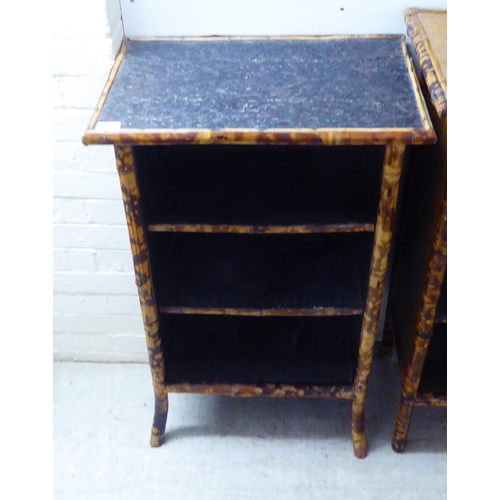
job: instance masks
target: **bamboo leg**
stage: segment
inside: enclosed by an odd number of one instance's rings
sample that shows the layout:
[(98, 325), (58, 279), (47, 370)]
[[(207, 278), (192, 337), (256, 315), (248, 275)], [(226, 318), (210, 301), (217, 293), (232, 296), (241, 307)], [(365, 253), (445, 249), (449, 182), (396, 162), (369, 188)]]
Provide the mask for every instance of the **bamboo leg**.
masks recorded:
[(145, 228), (144, 228), (140, 211), (140, 196), (136, 177), (134, 160), (132, 147), (115, 146), (115, 152), (117, 168), (119, 175), (127, 222), (134, 265), (135, 274), (144, 325), (155, 398), (155, 413), (152, 430), (151, 446), (159, 446), (163, 441), (168, 408), (168, 398), (165, 388), (165, 376), (164, 359), (159, 332), (159, 318), (153, 288)]
[(426, 279), (426, 284), (416, 328), (416, 333), (412, 356), (404, 377), (401, 401), (392, 442), (393, 451), (400, 452), (404, 450), (415, 401), (418, 391), (423, 367), (433, 332), (434, 320), (446, 269), (447, 261), (447, 202), (446, 194), (442, 202), (441, 211), (433, 244), (433, 253)]
[(166, 422), (168, 413), (168, 394), (162, 399), (155, 397), (155, 411), (151, 435), (150, 443), (151, 447), (159, 447), (164, 441), (164, 435), (166, 426)]
[(351, 429), (355, 456), (359, 458), (366, 458), (367, 452), (365, 426), (365, 413), (364, 409), (368, 379), (370, 371), (377, 328), (383, 294), (383, 289), (391, 243), (401, 173), (405, 149), (405, 144), (387, 145), (384, 160), (381, 193), (371, 263), (369, 285), (363, 321), (356, 377), (354, 384), (354, 397), (351, 414)]
[(416, 390), (412, 391), (412, 387), (404, 385), (397, 418), (396, 425), (392, 441), (392, 447), (394, 451), (401, 452), (405, 449), (408, 432), (413, 412), (416, 395)]
[(394, 451), (401, 452), (405, 449), (408, 432), (418, 391), (423, 365), (426, 357), (432, 333), (432, 326), (430, 331), (425, 334), (420, 333), (416, 336), (411, 361), (407, 368), (403, 381), (402, 395), (392, 442), (392, 447)]

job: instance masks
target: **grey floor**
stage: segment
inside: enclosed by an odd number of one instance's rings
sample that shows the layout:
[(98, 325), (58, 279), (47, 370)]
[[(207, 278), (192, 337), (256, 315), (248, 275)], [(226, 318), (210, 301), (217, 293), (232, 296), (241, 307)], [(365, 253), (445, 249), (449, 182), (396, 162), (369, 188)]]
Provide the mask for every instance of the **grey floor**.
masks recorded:
[(390, 443), (399, 400), (400, 388), (395, 359), (383, 360), (376, 357), (371, 374), (367, 410), (368, 457), (362, 461), (353, 456), (349, 424), (350, 404), (346, 401), (251, 398), (245, 399), (198, 395), (171, 395), (167, 426), (168, 438), (162, 447), (155, 449), (148, 447), (153, 410), (153, 397), (149, 367), (144, 364), (54, 363), (54, 500), (227, 499), (358, 499), (382, 500), (446, 499), (446, 408), (417, 408), (414, 413), (406, 450), (403, 454), (393, 453)]

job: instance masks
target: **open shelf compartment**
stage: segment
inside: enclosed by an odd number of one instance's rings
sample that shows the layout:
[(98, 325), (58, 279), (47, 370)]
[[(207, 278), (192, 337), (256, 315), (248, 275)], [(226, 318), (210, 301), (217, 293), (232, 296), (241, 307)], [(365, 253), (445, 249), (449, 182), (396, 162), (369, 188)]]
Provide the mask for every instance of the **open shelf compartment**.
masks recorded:
[(198, 145), (134, 148), (139, 187), (149, 195), (142, 200), (146, 223), (151, 231), (213, 231), (228, 230), (227, 226), (238, 226), (241, 232), (261, 232), (267, 228), (293, 226), (293, 232), (330, 231), (373, 231), (377, 213), (384, 148), (377, 146), (354, 147), (296, 146), (243, 146)]
[(302, 313), (311, 315), (336, 314), (345, 315), (362, 314), (366, 294), (373, 241), (373, 233), (358, 233), (295, 235), (246, 235), (223, 233), (208, 234), (194, 233), (150, 233), (148, 237), (153, 276), (158, 277), (154, 280), (156, 299), (160, 312), (200, 312), (214, 314), (248, 314), (254, 311), (272, 311), (276, 314)]
[(283, 384), (295, 386), (351, 386), (355, 377), (362, 316), (342, 317), (296, 318), (279, 317), (247, 318), (233, 316), (182, 315), (167, 314), (160, 317), (160, 332), (165, 359), (166, 384)]

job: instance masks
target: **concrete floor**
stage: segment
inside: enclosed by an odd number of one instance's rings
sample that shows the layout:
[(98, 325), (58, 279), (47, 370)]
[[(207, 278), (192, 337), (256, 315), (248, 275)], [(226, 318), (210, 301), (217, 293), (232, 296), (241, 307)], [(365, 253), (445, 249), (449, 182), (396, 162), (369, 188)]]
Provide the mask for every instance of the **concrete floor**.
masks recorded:
[(344, 401), (251, 398), (245, 399), (198, 395), (171, 395), (167, 427), (168, 439), (162, 447), (155, 449), (148, 447), (153, 411), (153, 395), (149, 367), (144, 364), (109, 364), (56, 362), (54, 368), (54, 500), (132, 500), (285, 499), (430, 500), (446, 498), (446, 408), (417, 408), (414, 413), (406, 451), (400, 455), (391, 450), (391, 439), (398, 407), (400, 390), (396, 361), (375, 358), (372, 372), (366, 411), (369, 452), (367, 459), (359, 460), (353, 456), (349, 422), (350, 402)]

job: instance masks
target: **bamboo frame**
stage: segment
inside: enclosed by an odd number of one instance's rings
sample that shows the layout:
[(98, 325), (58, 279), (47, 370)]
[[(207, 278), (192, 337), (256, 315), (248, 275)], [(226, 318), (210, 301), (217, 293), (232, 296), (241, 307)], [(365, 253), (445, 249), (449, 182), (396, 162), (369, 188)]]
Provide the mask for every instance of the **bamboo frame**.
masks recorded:
[(411, 58), (408, 52), (406, 44), (406, 40), (402, 37), (401, 41), (403, 53), (405, 57), (408, 70), (410, 74), (410, 78), (413, 88), (415, 95), (418, 96), (416, 100), (420, 115), (423, 122), (425, 130), (433, 130), (431, 120), (427, 111), (427, 108), (425, 104), (425, 100), (420, 86), (418, 80)]
[(443, 74), (439, 64), (432, 49), (424, 27), (419, 18), (418, 14), (423, 13), (443, 14), (447, 12), (446, 10), (412, 9), (405, 9), (404, 15), (407, 26), (408, 34), (415, 49), (422, 72), (431, 95), (431, 100), (440, 118), (444, 118), (447, 114), (447, 81)]
[(401, 452), (405, 449), (408, 432), (414, 405), (427, 406), (446, 406), (446, 398), (435, 396), (431, 393), (426, 393), (419, 396), (418, 390), (422, 371), (432, 335), (436, 310), (446, 269), (447, 259), (447, 202), (444, 198), (433, 244), (433, 255), (429, 266), (424, 293), (418, 319), (414, 344), (411, 360), (407, 367), (403, 380), (402, 394), (392, 444), (394, 451)]
[(354, 400), (352, 406), (351, 425), (355, 456), (363, 459), (367, 454), (364, 407), (366, 398), (366, 392), (373, 354), (378, 322), (383, 295), (384, 283), (387, 269), (399, 189), (399, 183), (403, 165), (405, 146), (400, 144), (387, 146), (384, 161), (381, 192), (370, 272), (369, 285), (363, 321), (356, 377), (354, 384)]
[(282, 225), (269, 225), (265, 226), (255, 225), (242, 225), (186, 224), (152, 224), (148, 225), (148, 232), (192, 232), (215, 233), (265, 234), (300, 234), (323, 233), (367, 232), (373, 232), (375, 225), (368, 223), (349, 223), (347, 224)]
[(165, 373), (164, 358), (159, 335), (159, 318), (154, 294), (146, 235), (146, 229), (142, 223), (140, 203), (140, 194), (137, 182), (132, 148), (115, 146), (115, 151), (117, 171), (119, 175), (134, 265), (135, 277), (138, 290), (147, 343), (149, 362), (151, 368), (155, 398), (155, 411), (150, 444), (154, 447), (160, 446), (163, 439), (168, 409), (168, 394), (165, 388)]
[(426, 392), (424, 393), (417, 394), (414, 402), (414, 406), (425, 407), (431, 406), (436, 407), (447, 407), (447, 400), (446, 396), (440, 395), (436, 395), (431, 392)]
[(206, 42), (254, 40), (329, 40), (375, 38), (389, 38), (400, 37), (410, 78), (415, 92), (415, 96), (423, 125), (422, 129), (402, 128), (366, 128), (268, 129), (264, 130), (235, 128), (218, 130), (204, 129), (144, 129), (94, 130), (102, 108), (126, 51), (127, 43), (124, 43), (112, 69), (103, 92), (82, 140), (85, 145), (111, 144), (116, 145), (207, 144), (267, 144), (284, 145), (288, 144), (305, 145), (385, 145), (394, 143), (417, 144), (429, 144), (435, 142), (435, 135), (421, 94), (418, 86), (418, 82), (406, 50), (405, 39), (397, 35), (375, 35), (371, 36), (357, 35), (351, 36), (328, 36), (227, 37), (182, 37), (160, 38), (137, 38), (132, 40), (143, 41), (202, 41)]
[[(411, 373), (409, 379), (413, 380), (412, 384), (416, 384), (417, 389), (416, 393), (412, 393), (411, 398), (413, 398), (413, 406), (426, 407), (432, 406), (447, 407), (447, 395), (437, 394), (430, 390), (420, 391), (419, 388), (420, 376), (424, 365), (419, 363), (418, 365), (413, 365), (414, 369)], [(416, 345), (418, 341), (418, 350), (423, 354), (424, 361), (427, 354), (430, 343), (429, 341), (432, 335), (428, 335), (428, 338), (422, 337), (419, 340), (415, 337), (413, 349), (417, 349)], [(401, 353), (397, 351), (399, 371), (402, 385), (406, 384), (405, 380), (407, 376), (407, 366), (402, 358)], [(392, 346), (394, 338), (387, 338), (387, 330), (384, 329), (383, 339), (387, 344), (389, 351), (387, 355), (388, 358), (392, 353)], [(409, 430), (410, 422), (405, 424), (407, 436)], [(386, 325), (391, 317), (386, 318)], [(391, 322), (390, 328), (395, 328)], [(403, 449), (398, 449), (397, 451), (403, 451)], [(436, 320), (433, 324), (437, 324)], [(425, 345), (422, 343), (426, 341)]]
[(319, 398), (331, 398), (352, 400), (353, 396), (352, 386), (332, 386), (273, 384), (169, 384), (164, 388), (170, 393), (181, 393), (204, 394), (220, 395), (236, 397), (252, 397), (257, 396), (276, 397)]
[[(165, 380), (165, 367), (159, 332), (159, 317), (154, 295), (146, 237), (140, 211), (140, 194), (138, 189), (132, 148), (115, 146), (117, 165), (129, 230), (134, 266), (144, 322), (155, 395), (155, 413), (151, 436), (151, 446), (159, 446), (163, 443), (168, 409), (168, 392), (177, 392), (213, 394), (244, 397), (257, 396), (282, 397), (330, 397), (352, 400), (351, 425), (355, 457), (366, 458), (367, 450), (364, 423), (364, 406), (382, 297), (399, 187), (399, 182), (405, 149), (405, 144), (387, 145), (384, 160), (381, 193), (370, 272), (369, 288), (364, 314), (356, 378), (353, 386), (304, 386), (261, 384), (167, 384)], [(341, 313), (356, 314), (363, 311), (326, 309), (314, 311), (293, 310), (294, 315), (337, 315)], [(278, 311), (256, 311), (248, 310), (247, 315), (278, 315)], [(220, 310), (212, 309), (203, 313), (225, 314), (233, 312), (240, 314), (245, 311)], [(182, 309), (186, 313), (200, 313), (198, 311)], [(168, 312), (183, 312), (179, 309), (174, 311), (170, 307)]]
[[(437, 221), (432, 239), (432, 250), (429, 263), (425, 263), (427, 270), (417, 320), (414, 326), (414, 336), (412, 349), (408, 361), (399, 350), (398, 354), (402, 383), (402, 393), (392, 441), (392, 449), (397, 452), (402, 452), (405, 448), (414, 406), (447, 406), (447, 396), (442, 394), (436, 394), (429, 390), (419, 390), (423, 367), (427, 355), (435, 324), (447, 322), (445, 317), (436, 322), (436, 311), (446, 270), (447, 260), (447, 217), (446, 176), (447, 122), (447, 84), (418, 14), (444, 14), (447, 10), (407, 9), (404, 14), (409, 36), (416, 51), (419, 65), (422, 71), (422, 84), (426, 94), (428, 104), (433, 106), (432, 115), (438, 135), (438, 145), (431, 158), (432, 166), (439, 169), (438, 183), (444, 181), (444, 188), (436, 199), (439, 203), (434, 212)], [(383, 346), (387, 354), (391, 350), (395, 334), (402, 336), (389, 308), (383, 339)], [(412, 196), (419, 197), (420, 193), (415, 192)], [(395, 300), (390, 297), (388, 302)], [(414, 165), (417, 170), (420, 165)], [(401, 280), (392, 278), (396, 282)]]
[(262, 309), (228, 308), (222, 307), (218, 308), (198, 307), (168, 307), (159, 307), (160, 313), (171, 314), (194, 314), (217, 315), (227, 315), (250, 316), (262, 317), (279, 316), (294, 316), (298, 317), (327, 316), (351, 316), (363, 314), (363, 310), (355, 308), (342, 308), (328, 307), (306, 308), (282, 309)]
[(359, 128), (345, 129), (326, 128), (322, 129), (273, 129), (265, 130), (243, 129), (216, 130), (204, 129), (123, 129), (119, 131), (102, 131), (90, 130), (85, 133), (83, 140), (84, 145), (166, 145), (195, 144), (284, 145), (323, 145), (327, 146), (338, 145), (385, 145), (395, 143), (416, 144), (414, 145), (431, 144), (435, 142), (435, 132), (431, 129), (418, 130), (407, 128), (378, 129), (374, 128), (367, 129)]
[[(102, 93), (89, 123), (86, 133), (94, 128), (96, 124), (114, 80), (125, 55), (127, 43), (125, 38), (122, 42), (119, 52), (111, 69), (109, 75)], [(84, 139), (82, 143), (87, 144)], [(85, 140), (85, 134), (84, 137)]]
[[(256, 130), (252, 129), (202, 130), (143, 130), (125, 129), (117, 131), (94, 130), (103, 106), (126, 51), (125, 41), (114, 64), (103, 92), (82, 140), (84, 144), (113, 144), (122, 192), (144, 325), (155, 396), (155, 411), (151, 434), (151, 446), (159, 446), (163, 443), (168, 409), (168, 392), (215, 394), (242, 397), (258, 396), (281, 397), (313, 397), (346, 399), (352, 401), (351, 426), (355, 456), (362, 458), (367, 454), (366, 438), (364, 424), (364, 408), (367, 388), (390, 248), (401, 172), (406, 144), (423, 144), (434, 143), (436, 139), (403, 38), (401, 37), (402, 48), (423, 125), (421, 129), (400, 128), (342, 129), (337, 128)], [(156, 224), (146, 228), (142, 215), (132, 146), (146, 146), (156, 144), (290, 144), (313, 145), (386, 145), (378, 212), (376, 224), (353, 224), (269, 226), (174, 224)], [(232, 232), (265, 234), (280, 233), (347, 232), (370, 231), (375, 233), (371, 262), (368, 292), (364, 309), (321, 308), (313, 309), (275, 310), (232, 309), (158, 308), (155, 300), (146, 235), (147, 231)], [(253, 384), (168, 384), (165, 377), (165, 361), (159, 329), (159, 312), (194, 314), (235, 314), (253, 316), (312, 316), (363, 315), (357, 370), (354, 384), (349, 386), (317, 385)], [(172, 40), (199, 41), (274, 39), (283, 40), (305, 40), (359, 38), (387, 38), (386, 34), (378, 36), (278, 37), (202, 37), (168, 38)]]

